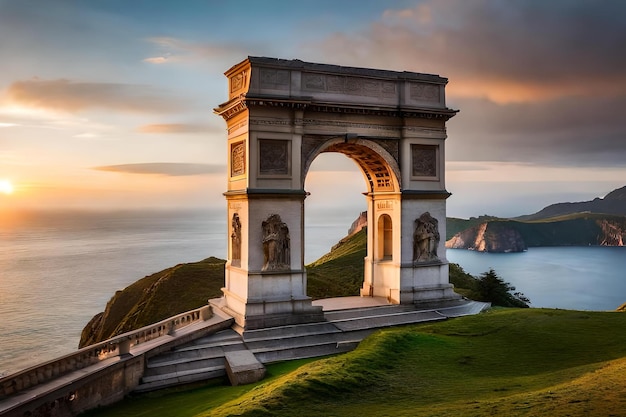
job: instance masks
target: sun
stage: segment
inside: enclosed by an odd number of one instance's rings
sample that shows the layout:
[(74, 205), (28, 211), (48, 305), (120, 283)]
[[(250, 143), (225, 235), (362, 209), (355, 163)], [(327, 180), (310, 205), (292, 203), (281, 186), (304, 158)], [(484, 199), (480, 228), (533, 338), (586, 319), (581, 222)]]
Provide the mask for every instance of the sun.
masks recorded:
[(5, 180), (0, 180), (0, 193), (2, 193), (8, 195), (12, 194), (14, 190), (14, 188), (12, 184), (9, 180), (3, 179)]

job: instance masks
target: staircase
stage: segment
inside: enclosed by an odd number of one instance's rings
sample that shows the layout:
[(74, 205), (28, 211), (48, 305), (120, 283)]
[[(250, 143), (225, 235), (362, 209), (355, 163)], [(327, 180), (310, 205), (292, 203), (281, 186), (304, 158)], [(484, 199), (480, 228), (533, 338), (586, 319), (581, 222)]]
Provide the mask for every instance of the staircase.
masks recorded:
[(380, 328), (431, 321), (446, 320), (446, 318), (478, 313), (488, 305), (484, 303), (464, 302), (436, 309), (419, 309), (413, 305), (385, 305), (324, 311), (326, 322), (276, 327), (245, 331), (243, 336), (231, 329), (223, 330), (147, 359), (146, 369), (140, 384), (134, 392), (144, 392), (226, 376), (227, 361), (226, 357), (229, 352), (250, 351), (260, 363), (265, 364), (281, 361), (324, 356), (351, 351), (368, 335)]

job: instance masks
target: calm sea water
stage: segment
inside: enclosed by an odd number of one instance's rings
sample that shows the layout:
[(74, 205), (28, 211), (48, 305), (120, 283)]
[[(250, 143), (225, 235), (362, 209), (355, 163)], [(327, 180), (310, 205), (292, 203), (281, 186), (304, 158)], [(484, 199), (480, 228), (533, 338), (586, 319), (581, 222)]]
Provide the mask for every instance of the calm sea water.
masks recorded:
[[(180, 263), (198, 261), (211, 256), (226, 258), (226, 220), (223, 210), (205, 211), (176, 212), (33, 212), (9, 219), (0, 217), (0, 376), (71, 352), (77, 348), (81, 330), (94, 315), (104, 310), (107, 302), (115, 292), (143, 277)], [(307, 236), (307, 262), (311, 262), (327, 252), (347, 231), (347, 227), (357, 215), (351, 213), (330, 223), (322, 221), (324, 214), (308, 219)]]
[(552, 247), (530, 248), (527, 252), (502, 254), (477, 252), (464, 250), (447, 250), (447, 257), (450, 262), (458, 263), (469, 273), (476, 276), (493, 268), (500, 277), (514, 286), (529, 298), (533, 307), (542, 307), (584, 310), (614, 310), (626, 301), (626, 247)]
[[(226, 219), (222, 210), (211, 210), (178, 212), (82, 212), (32, 213), (8, 220), (0, 217), (0, 376), (71, 352), (77, 348), (82, 328), (96, 314), (104, 309), (107, 302), (115, 292), (143, 277), (180, 263), (198, 261), (209, 256), (226, 257)], [(447, 252), (450, 261), (459, 263), (470, 273), (477, 275), (493, 267), (506, 281), (510, 282), (531, 299), (533, 306), (599, 310), (614, 309), (626, 300), (626, 248), (536, 248), (525, 253), (497, 255), (456, 250)], [(332, 215), (322, 212), (306, 215), (306, 263), (320, 257), (347, 232), (347, 227), (356, 217), (356, 213), (348, 212), (338, 215), (335, 209)]]

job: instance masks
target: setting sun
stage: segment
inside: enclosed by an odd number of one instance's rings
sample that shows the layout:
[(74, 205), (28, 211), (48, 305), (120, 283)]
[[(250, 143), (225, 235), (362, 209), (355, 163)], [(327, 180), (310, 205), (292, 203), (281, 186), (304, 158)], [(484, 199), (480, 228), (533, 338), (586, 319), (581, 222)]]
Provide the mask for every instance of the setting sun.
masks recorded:
[(14, 189), (13, 185), (12, 184), (9, 180), (0, 180), (0, 193), (6, 194), (8, 195), (13, 193)]

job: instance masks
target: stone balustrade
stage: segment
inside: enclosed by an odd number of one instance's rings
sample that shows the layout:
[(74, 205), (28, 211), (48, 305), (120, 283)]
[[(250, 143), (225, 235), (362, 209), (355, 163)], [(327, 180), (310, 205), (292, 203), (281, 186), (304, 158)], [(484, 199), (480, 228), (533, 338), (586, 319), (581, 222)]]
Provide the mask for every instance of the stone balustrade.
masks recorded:
[(0, 378), (0, 400), (37, 385), (42, 384), (72, 372), (100, 362), (124, 355), (130, 354), (133, 347), (166, 335), (172, 335), (179, 329), (200, 321), (205, 321), (211, 317), (211, 311), (209, 305), (197, 309), (185, 312), (148, 326), (116, 336), (110, 339), (80, 349), (75, 352)]

